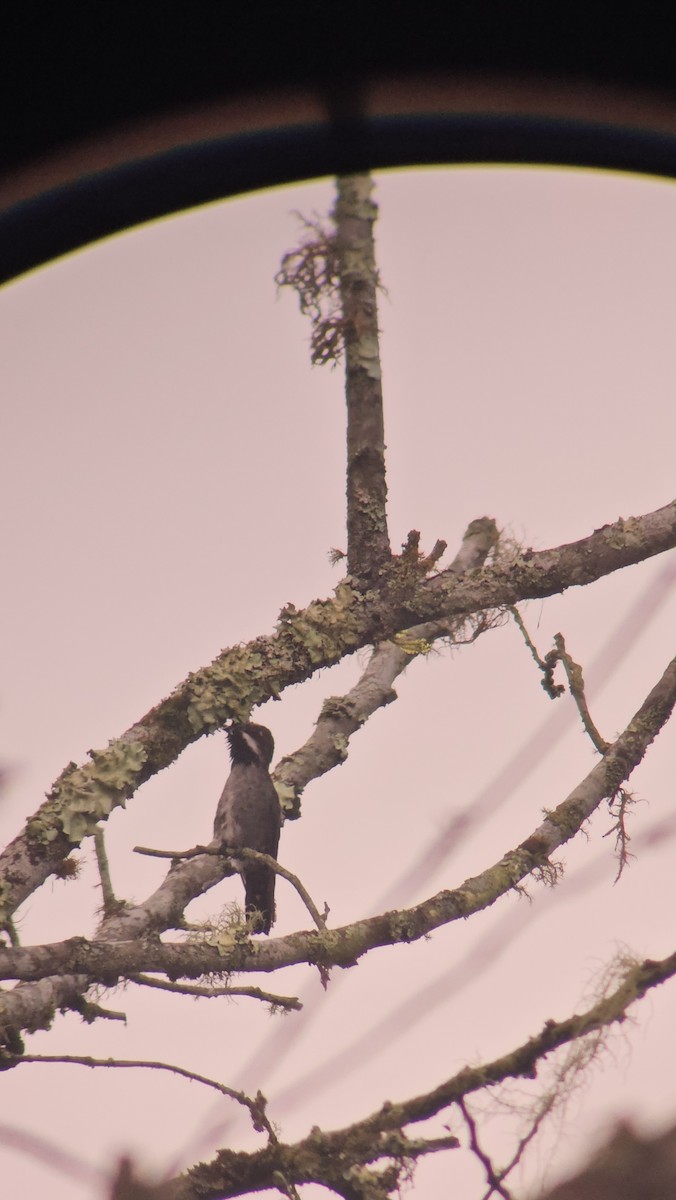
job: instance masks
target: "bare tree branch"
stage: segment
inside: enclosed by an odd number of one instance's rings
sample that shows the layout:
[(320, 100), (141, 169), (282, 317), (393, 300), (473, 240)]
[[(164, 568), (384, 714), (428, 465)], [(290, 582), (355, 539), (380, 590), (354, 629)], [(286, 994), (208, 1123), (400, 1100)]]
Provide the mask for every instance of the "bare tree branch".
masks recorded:
[(105, 836), (102, 828), (97, 828), (94, 832), (94, 838), (95, 850), (101, 885), (103, 901), (103, 911), (105, 915), (111, 915), (119, 909), (119, 903), (116, 899), (113, 889), (110, 873), (109, 864), (105, 847)]
[(471, 1151), (482, 1165), (489, 1185), (484, 1200), (490, 1200), (491, 1195), (498, 1194), (506, 1200), (512, 1200), (511, 1194), (503, 1184), (499, 1175), (490, 1158), (482, 1148), (480, 1144), (476, 1122), (464, 1098), (460, 1097), (458, 1101), (458, 1106), (464, 1118), (469, 1134), (469, 1143)]
[(594, 746), (600, 754), (605, 754), (609, 745), (602, 737), (596, 727), (591, 717), (586, 699), (583, 674), (581, 666), (575, 662), (567, 651), (564, 638), (561, 634), (557, 633), (554, 638), (557, 657), (564, 667), (568, 681), (571, 694), (578, 709), (583, 726)]
[(129, 976), (129, 981), (138, 985), (195, 997), (213, 998), (225, 996), (238, 996), (253, 998), (266, 1003), (275, 1008), (280, 1008), (290, 1011), (301, 1011), (303, 1006), (297, 997), (284, 996), (274, 993), (267, 992), (259, 988), (250, 986), (229, 986), (217, 987), (183, 984), (142, 974)]
[(116, 1069), (144, 1069), (166, 1071), (195, 1082), (201, 1083), (218, 1091), (247, 1109), (251, 1117), (254, 1128), (259, 1132), (267, 1132), (270, 1142), (277, 1142), (277, 1137), (265, 1113), (266, 1100), (260, 1094), (254, 1099), (215, 1080), (173, 1064), (151, 1060), (100, 1059), (89, 1056), (65, 1055), (29, 1055), (20, 1056), (16, 1065), (27, 1063), (55, 1063), (85, 1066), (91, 1068), (102, 1067)]
[(326, 918), (319, 911), (300, 879), (271, 856), (261, 852), (242, 847), (229, 853), (229, 848), (220, 844), (207, 846), (199, 845), (187, 851), (171, 851), (139, 846), (134, 847), (134, 852), (146, 856), (163, 858), (178, 861), (203, 855), (213, 855), (232, 859), (233, 857), (260, 863), (268, 867), (278, 875), (286, 879), (294, 888), (304, 904), (318, 929), (326, 929)]
[(516, 606), (510, 606), (509, 611), (521, 633), (528, 649), (536, 664), (544, 676), (541, 682), (542, 687), (551, 699), (556, 699), (565, 693), (565, 686), (554, 682), (554, 671), (558, 658), (556, 651), (552, 651), (542, 659), (539, 654), (535, 645), (530, 636), (523, 620)]

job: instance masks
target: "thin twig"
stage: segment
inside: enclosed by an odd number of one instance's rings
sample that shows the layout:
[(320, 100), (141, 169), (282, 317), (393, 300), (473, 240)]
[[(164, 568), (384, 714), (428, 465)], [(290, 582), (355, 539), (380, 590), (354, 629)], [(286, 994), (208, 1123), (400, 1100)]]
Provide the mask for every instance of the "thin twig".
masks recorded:
[(490, 1196), (498, 1194), (506, 1200), (512, 1200), (511, 1193), (503, 1186), (490, 1158), (482, 1149), (479, 1143), (476, 1123), (463, 1096), (456, 1101), (468, 1128), (470, 1140), (470, 1148), (476, 1157), (483, 1165), (489, 1188), (483, 1200), (489, 1200)]
[(191, 859), (203, 855), (228, 858), (227, 854), (222, 847), (215, 845), (205, 845), (200, 844), (183, 851), (173, 851), (135, 845), (132, 852), (147, 856), (178, 861)]
[(104, 830), (98, 826), (94, 832), (94, 843), (103, 901), (103, 914), (109, 915), (118, 910), (119, 904), (113, 890), (105, 844)]
[(256, 987), (238, 986), (210, 987), (198, 985), (179, 984), (173, 981), (159, 979), (142, 973), (128, 976), (131, 982), (144, 986), (186, 995), (209, 998), (227, 996), (240, 996), (254, 998), (279, 1008), (300, 1011), (303, 1006), (297, 997), (284, 996), (268, 992)]
[(543, 674), (542, 686), (551, 698), (556, 698), (564, 692), (564, 685), (554, 684), (554, 672), (557, 662), (561, 662), (567, 677), (570, 691), (579, 713), (584, 728), (598, 752), (603, 755), (608, 751), (611, 745), (602, 738), (591, 717), (586, 698), (582, 668), (568, 653), (563, 635), (558, 632), (554, 637), (554, 648), (542, 660), (535, 646), (516, 607), (510, 606), (509, 611), (518, 627), (534, 660)]
[(323, 930), (327, 929), (326, 918), (328, 911), (326, 907), (323, 916), (319, 911), (306, 889), (298, 877), (282, 866), (271, 856), (252, 850), (247, 849), (235, 852), (237, 855), (269, 867), (288, 881), (295, 889), (305, 905), (318, 929)]
[(198, 845), (186, 851), (172, 851), (140, 846), (134, 846), (134, 852), (147, 856), (171, 859), (175, 861), (193, 858), (200, 855), (210, 855), (230, 859), (243, 859), (252, 861), (268, 867), (289, 882), (298, 893), (318, 929), (326, 930), (326, 913), (322, 916), (299, 878), (282, 866), (272, 856), (247, 848), (234, 848), (221, 845)]
[(584, 680), (581, 666), (575, 662), (566, 650), (563, 634), (557, 633), (554, 638), (557, 655), (562, 663), (568, 679), (571, 694), (576, 704), (585, 730), (598, 752), (603, 755), (608, 751), (610, 744), (602, 738), (593, 721), (589, 712), (584, 687)]
[(557, 699), (564, 693), (565, 689), (563, 685), (554, 683), (554, 671), (558, 658), (556, 651), (551, 651), (542, 660), (528, 632), (521, 616), (516, 606), (509, 606), (508, 609), (521, 633), (528, 649), (543, 675), (541, 685), (551, 699)]
[(54, 1063), (85, 1066), (90, 1068), (103, 1067), (118, 1069), (152, 1069), (170, 1072), (212, 1088), (235, 1101), (250, 1111), (254, 1128), (259, 1132), (267, 1131), (270, 1142), (277, 1143), (277, 1137), (265, 1113), (265, 1101), (260, 1092), (254, 1100), (241, 1092), (210, 1078), (173, 1064), (151, 1060), (96, 1059), (90, 1056), (58, 1055), (36, 1055), (26, 1054), (18, 1058), (15, 1065), (26, 1063)]
[(522, 635), (527, 647), (536, 663), (541, 671), (545, 671), (546, 665), (544, 661), (540, 656), (535, 645), (531, 639), (517, 606), (509, 606), (508, 610), (514, 620)]
[(630, 837), (627, 825), (627, 812), (637, 802), (634, 796), (626, 787), (620, 787), (617, 792), (610, 800), (608, 805), (610, 814), (615, 818), (615, 822), (603, 836), (608, 837), (615, 833), (615, 850), (618, 860), (618, 867), (614, 882), (617, 883), (629, 861), (634, 855), (629, 851)]
[[(520, 1138), (515, 1151), (508, 1163), (497, 1172), (497, 1179), (502, 1184), (520, 1162), (528, 1146), (537, 1134), (544, 1120), (557, 1105), (558, 1099), (557, 1093), (553, 1089), (545, 1098), (544, 1102), (538, 1109), (527, 1133)], [(489, 1200), (493, 1193), (489, 1184), (489, 1189), (480, 1200)]]
[(112, 1010), (105, 1008), (98, 1004), (83, 997), (73, 999), (71, 1010), (79, 1013), (85, 1022), (89, 1024), (100, 1018), (127, 1023), (127, 1017), (125, 1012), (117, 1010)]

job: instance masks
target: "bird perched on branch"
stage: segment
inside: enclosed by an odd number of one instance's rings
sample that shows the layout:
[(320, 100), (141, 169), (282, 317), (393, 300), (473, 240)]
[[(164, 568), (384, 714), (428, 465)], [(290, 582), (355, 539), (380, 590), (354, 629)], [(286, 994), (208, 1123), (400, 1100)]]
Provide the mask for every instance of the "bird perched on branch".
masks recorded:
[[(226, 732), (229, 742), (232, 766), (217, 807), (214, 823), (214, 837), (231, 849), (246, 848), (267, 854), (276, 858), (280, 833), (281, 813), (278, 796), (269, 773), (274, 747), (273, 735), (266, 727), (252, 723), (233, 724)], [(247, 917), (258, 916), (258, 931), (268, 934), (275, 917), (274, 895), (276, 875), (269, 867), (233, 856), (233, 862), (242, 877), (245, 888), (245, 907)]]

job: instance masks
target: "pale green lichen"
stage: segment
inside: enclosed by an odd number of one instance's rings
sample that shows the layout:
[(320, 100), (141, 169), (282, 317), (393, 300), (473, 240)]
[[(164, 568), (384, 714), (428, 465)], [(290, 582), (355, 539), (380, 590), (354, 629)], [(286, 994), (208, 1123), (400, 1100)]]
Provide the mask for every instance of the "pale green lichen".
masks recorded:
[(4, 928), (4, 922), (7, 918), (7, 909), (12, 899), (12, 889), (4, 878), (0, 878), (0, 928)]
[(213, 731), (221, 727), (230, 717), (239, 722), (247, 720), (254, 701), (256, 684), (262, 676), (264, 665), (262, 656), (255, 643), (252, 647), (241, 646), (231, 648), (222, 658), (214, 663), (206, 670), (190, 677), (190, 699), (187, 706), (188, 720), (194, 732)]
[(389, 1188), (386, 1188), (380, 1173), (359, 1164), (353, 1164), (342, 1173), (351, 1193), (358, 1195), (364, 1200), (384, 1200), (389, 1193)]
[(351, 345), (351, 354), (354, 364), (359, 366), (364, 371), (368, 378), (378, 381), (381, 379), (381, 368), (377, 333), (362, 333), (357, 341)]
[(417, 927), (414, 919), (410, 914), (403, 912), (390, 914), (390, 922), (389, 926), (391, 939), (398, 942), (410, 942), (416, 940), (420, 936), (420, 932)]
[(427, 656), (432, 649), (432, 644), (424, 638), (419, 638), (407, 637), (406, 631), (395, 634), (392, 640), (403, 652), (412, 657), (420, 655)]
[(333, 601), (312, 601), (304, 610), (299, 610), (292, 604), (287, 605), (280, 613), (277, 627), (279, 632), (290, 636), (298, 647), (303, 648), (312, 666), (332, 662), (359, 642), (362, 626), (356, 602), (358, 595), (346, 581), (342, 581), (335, 590)]
[(215, 950), (222, 958), (230, 955), (240, 946), (250, 947), (250, 937), (254, 922), (253, 916), (246, 917), (240, 906), (234, 901), (225, 905), (221, 912), (215, 917), (209, 918), (192, 929), (186, 939), (187, 944), (195, 946), (205, 946)]
[(232, 951), (238, 943), (238, 939), (233, 931), (223, 929), (210, 933), (206, 933), (200, 943), (216, 950), (219, 954), (224, 955)]
[(642, 545), (645, 536), (640, 521), (632, 517), (627, 519), (619, 518), (615, 525), (610, 527), (607, 537), (607, 541), (612, 548), (619, 550), (628, 548), (634, 545)]
[(124, 805), (126, 799), (138, 785), (139, 775), (148, 757), (141, 742), (120, 740), (109, 745), (107, 749), (90, 751), (91, 762), (79, 768), (70, 764), (56, 782), (47, 801), (27, 824), (29, 837), (46, 845), (63, 832), (73, 845), (80, 843), (84, 837), (93, 833), (99, 821), (106, 818), (114, 807)]
[(247, 721), (252, 708), (262, 700), (281, 691), (289, 673), (297, 664), (298, 651), (304, 651), (309, 666), (313, 667), (334, 662), (359, 644), (362, 628), (357, 602), (359, 595), (343, 580), (335, 590), (333, 600), (315, 600), (302, 611), (290, 603), (281, 610), (277, 624), (278, 640), (271, 648), (268, 639), (261, 639), (249, 646), (233, 647), (206, 670), (190, 677), (189, 684), (190, 695), (186, 710), (189, 722), (196, 735), (221, 728), (228, 719)]
[(341, 761), (345, 761), (348, 755), (349, 747), (349, 738), (346, 734), (338, 733), (333, 735), (332, 741), (337, 754)]
[(295, 787), (279, 781), (273, 781), (280, 805), (283, 813), (291, 813), (296, 811), (298, 803), (298, 793)]

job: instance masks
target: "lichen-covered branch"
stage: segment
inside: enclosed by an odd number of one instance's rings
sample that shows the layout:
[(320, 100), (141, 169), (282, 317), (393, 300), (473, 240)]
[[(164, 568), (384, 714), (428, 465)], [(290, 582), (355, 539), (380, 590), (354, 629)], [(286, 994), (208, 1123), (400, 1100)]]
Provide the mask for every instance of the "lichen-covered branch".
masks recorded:
[[(456, 636), (465, 623), (461, 617), (454, 620), (445, 619), (414, 626), (389, 641), (380, 643), (375, 647), (368, 664), (355, 686), (343, 696), (331, 697), (324, 702), (314, 731), (302, 747), (282, 760), (275, 769), (273, 777), (286, 818), (295, 820), (300, 814), (300, 797), (308, 784), (346, 760), (350, 738), (376, 711), (397, 699), (392, 683), (416, 657), (428, 651), (436, 640)], [(466, 531), (460, 548), (448, 570), (458, 577), (482, 565), (499, 538), (495, 520), (485, 517), (471, 522)]]
[[(497, 899), (520, 884), (534, 870), (548, 869), (550, 854), (575, 835), (604, 798), (614, 795), (643, 757), (647, 749), (670, 716), (676, 701), (676, 662), (674, 658), (621, 735), (569, 796), (553, 810), (527, 839), (492, 866), (453, 890), (444, 890), (411, 909), (386, 913), (333, 930), (300, 932), (262, 944), (259, 940), (233, 937), (231, 946), (221, 941), (218, 946), (167, 943), (148, 939), (94, 942), (79, 938), (40, 947), (0, 947), (0, 978), (37, 981), (4, 994), (0, 1002), (0, 1028), (16, 1038), (17, 1030), (43, 1028), (54, 1014), (52, 1005), (74, 1007), (77, 986), (83, 992), (88, 983), (99, 982), (111, 986), (119, 980), (140, 973), (161, 972), (172, 978), (194, 978), (216, 972), (270, 972), (289, 965), (308, 963), (323, 966), (349, 966), (374, 947), (418, 940), (439, 927), (491, 906)], [(66, 999), (56, 1003), (50, 988), (66, 988)]]
[(359, 579), (376, 579), (380, 568), (389, 560), (390, 552), (386, 513), (385, 447), (377, 303), (377, 274), (373, 234), (378, 209), (371, 198), (374, 183), (369, 175), (339, 177), (334, 217), (336, 228), (336, 247), (345, 352), (345, 383), (347, 414), (347, 562), (349, 573)]
[(578, 542), (539, 552), (526, 551), (511, 562), (501, 561), (458, 578), (451, 568), (427, 579), (417, 577), (401, 559), (392, 559), (379, 588), (362, 591), (352, 582), (342, 580), (331, 599), (314, 601), (302, 611), (289, 604), (281, 612), (275, 633), (223, 651), (212, 664), (189, 676), (165, 699), (105, 749), (92, 751), (88, 763), (69, 765), (55, 783), (47, 800), (28, 821), (24, 830), (0, 855), (0, 927), (49, 875), (60, 872), (65, 858), (116, 806), (124, 804), (141, 784), (172, 763), (188, 745), (232, 719), (243, 719), (257, 705), (366, 645), (376, 644), (420, 623), (457, 618), (583, 585), (676, 546), (676, 501), (655, 512), (606, 526)]

